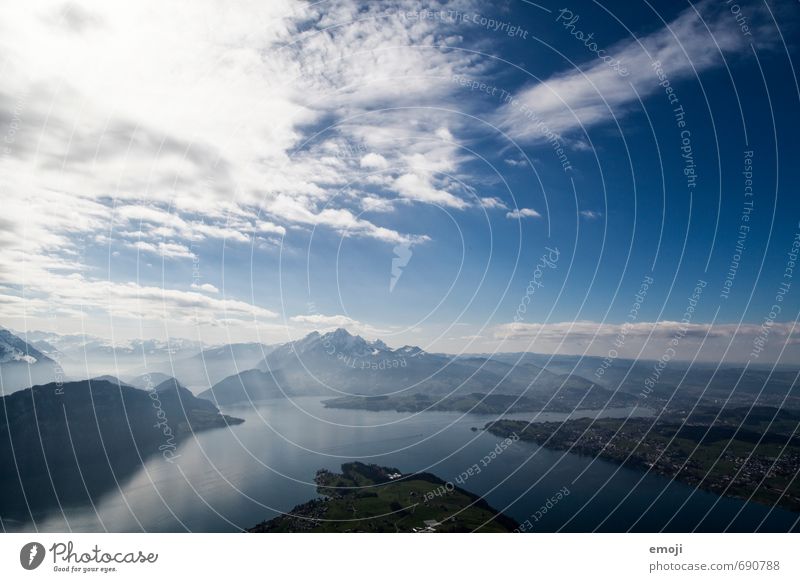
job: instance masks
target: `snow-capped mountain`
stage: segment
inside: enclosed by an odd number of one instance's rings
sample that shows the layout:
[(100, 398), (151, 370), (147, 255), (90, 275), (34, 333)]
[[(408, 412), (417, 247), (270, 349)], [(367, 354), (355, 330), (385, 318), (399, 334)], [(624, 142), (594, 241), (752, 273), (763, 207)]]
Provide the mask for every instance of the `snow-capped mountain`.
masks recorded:
[(314, 331), (301, 339), (274, 347), (261, 363), (260, 368), (264, 370), (275, 370), (300, 365), (315, 366), (321, 364), (326, 365), (336, 361), (352, 367), (367, 367), (375, 363), (391, 361), (411, 357), (418, 357), (426, 353), (421, 348), (413, 346), (405, 346), (396, 350), (391, 348), (379, 339), (369, 341), (358, 335), (353, 335), (341, 327), (333, 331), (324, 334)]
[(44, 361), (49, 360), (47, 356), (31, 345), (5, 328), (0, 327), (0, 364), (4, 364), (18, 362), (23, 362), (29, 364), (34, 364), (39, 361)]
[[(381, 340), (370, 341), (341, 329), (323, 334), (314, 332), (301, 339), (276, 347), (261, 363), (258, 369), (241, 373), (223, 380), (201, 395), (223, 404), (293, 395), (323, 394), (337, 397), (349, 395), (387, 396), (399, 394), (444, 395), (453, 393), (494, 392), (509, 395), (519, 395), (528, 391), (531, 378), (536, 377), (539, 389), (557, 388), (562, 382), (558, 377), (535, 366), (516, 367), (486, 358), (459, 358), (442, 354), (431, 354), (416, 346), (404, 346), (393, 350)], [(582, 379), (575, 379), (583, 387), (592, 383)]]
[(112, 341), (85, 334), (60, 334), (52, 332), (32, 331), (25, 334), (32, 345), (41, 346), (42, 351), (54, 350), (71, 357), (80, 356), (97, 357), (139, 355), (158, 357), (191, 355), (196, 353), (204, 346), (199, 342), (182, 338), (170, 338), (166, 340), (154, 339), (137, 339)]
[(116, 375), (135, 374), (158, 367), (162, 363), (187, 358), (198, 353), (204, 347), (199, 342), (182, 338), (156, 339), (139, 339), (112, 341), (85, 334), (62, 334), (51, 332), (31, 331), (24, 334), (30, 345), (46, 356), (60, 364), (67, 375), (77, 378), (90, 378), (106, 374)]
[(329, 353), (341, 353), (356, 357), (364, 357), (386, 353), (394, 353), (382, 340), (369, 341), (358, 335), (350, 334), (346, 329), (338, 328), (336, 330), (323, 334), (316, 331), (311, 333), (303, 338), (285, 345), (292, 348), (295, 353), (301, 354), (315, 350), (322, 349)]
[(0, 387), (5, 395), (17, 390), (52, 381), (56, 376), (56, 363), (50, 358), (21, 338), (5, 328), (0, 327)]

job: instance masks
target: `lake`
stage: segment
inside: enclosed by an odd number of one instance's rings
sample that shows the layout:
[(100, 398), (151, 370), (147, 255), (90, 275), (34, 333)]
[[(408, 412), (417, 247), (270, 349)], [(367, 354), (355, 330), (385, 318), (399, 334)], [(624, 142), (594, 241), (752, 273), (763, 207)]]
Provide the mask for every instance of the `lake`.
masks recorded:
[[(181, 444), (175, 464), (168, 463), (159, 455), (149, 458), (142, 469), (119, 484), (118, 488), (95, 500), (94, 506), (66, 507), (27, 520), (3, 516), (2, 525), (6, 531), (236, 531), (272, 517), (316, 496), (313, 478), (319, 468), (337, 471), (342, 463), (355, 460), (399, 468), (402, 472), (429, 471), (446, 480), (454, 479), (491, 452), (501, 439), (485, 432), (470, 430), (497, 418), (492, 415), (465, 415), (447, 412), (400, 413), (326, 409), (318, 396), (266, 402), (254, 407), (227, 407), (223, 412), (246, 419), (243, 425), (201, 433)], [(800, 514), (699, 491), (666, 478), (580, 455), (545, 449), (531, 443), (517, 441), (460, 486), (484, 497), (492, 506), (523, 522), (529, 518), (534, 531), (754, 531), (786, 531), (796, 527)], [(601, 416), (649, 416), (647, 409), (617, 409), (605, 411)], [(570, 492), (542, 514), (535, 513), (564, 487)], [(566, 419), (567, 414), (538, 415), (537, 421)], [(536, 415), (524, 413), (504, 417), (528, 420)], [(598, 416), (597, 412), (581, 411), (570, 416)]]

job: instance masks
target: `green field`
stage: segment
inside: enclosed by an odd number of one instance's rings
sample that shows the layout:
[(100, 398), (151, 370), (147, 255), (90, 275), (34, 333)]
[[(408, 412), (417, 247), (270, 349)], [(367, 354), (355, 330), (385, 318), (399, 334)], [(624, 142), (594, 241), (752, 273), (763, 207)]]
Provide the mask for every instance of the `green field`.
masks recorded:
[(296, 507), (287, 514), (259, 524), (248, 531), (254, 532), (511, 532), (519, 525), (514, 520), (497, 512), (475, 495), (446, 483), (434, 475), (423, 473), (398, 476), (400, 472), (395, 469), (357, 463), (343, 464), (341, 474), (322, 470), (318, 472), (315, 480), (321, 497)]

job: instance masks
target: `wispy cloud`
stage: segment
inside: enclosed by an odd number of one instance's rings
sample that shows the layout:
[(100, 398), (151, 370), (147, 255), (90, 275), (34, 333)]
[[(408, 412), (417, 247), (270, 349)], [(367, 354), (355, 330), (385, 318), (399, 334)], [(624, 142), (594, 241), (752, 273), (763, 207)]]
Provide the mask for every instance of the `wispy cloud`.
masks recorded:
[(291, 321), (299, 323), (308, 324), (321, 327), (358, 327), (363, 324), (347, 316), (341, 315), (336, 315), (332, 316), (319, 314), (311, 314), (309, 315), (300, 315), (291, 317)]
[(182, 244), (178, 243), (170, 243), (160, 242), (156, 244), (143, 241), (138, 241), (129, 245), (141, 252), (154, 254), (166, 259), (191, 259), (195, 258), (195, 254), (191, 252), (189, 248)]
[(400, 176), (393, 182), (393, 187), (403, 198), (460, 209), (465, 208), (467, 203), (453, 194), (442, 189), (438, 189), (433, 186), (431, 182), (430, 177), (417, 174), (408, 173)]
[(479, 200), (482, 206), (487, 209), (507, 209), (508, 207), (502, 200), (496, 197), (484, 197)]
[[(738, 29), (717, 14), (719, 7), (712, 7), (708, 1), (691, 8), (687, 8), (665, 26), (635, 39), (624, 40), (608, 49), (607, 53), (620, 61), (630, 74), (623, 78), (602, 60), (595, 60), (525, 87), (515, 95), (517, 103), (504, 105), (497, 113), (495, 121), (518, 140), (542, 140), (542, 127), (559, 135), (567, 135), (625, 115), (638, 104), (637, 94), (646, 97), (662, 90), (653, 69), (653, 63), (658, 60), (672, 84), (723, 63), (721, 53), (749, 50), (749, 44)], [(526, 120), (529, 111), (546, 122), (544, 126), (539, 126)], [(705, 9), (713, 11), (704, 20), (694, 8), (702, 14)]]
[(533, 218), (537, 218), (542, 217), (540, 213), (533, 209), (527, 208), (516, 208), (506, 213), (506, 218), (512, 219)]

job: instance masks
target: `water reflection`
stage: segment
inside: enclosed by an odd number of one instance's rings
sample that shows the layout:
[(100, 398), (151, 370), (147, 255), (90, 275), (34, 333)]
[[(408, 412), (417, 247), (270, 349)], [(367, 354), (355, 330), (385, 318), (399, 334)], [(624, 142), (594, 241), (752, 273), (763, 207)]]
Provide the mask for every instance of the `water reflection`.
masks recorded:
[[(325, 409), (320, 398), (310, 397), (287, 401), (277, 400), (254, 407), (230, 407), (223, 412), (246, 419), (243, 425), (202, 433), (180, 445), (177, 463), (165, 463), (160, 456), (149, 459), (143, 468), (120, 484), (120, 488), (95, 499), (95, 507), (85, 505), (37, 514), (34, 521), (3, 515), (3, 527), (9, 531), (234, 531), (251, 526), (316, 496), (313, 477), (318, 468), (337, 470), (343, 462), (355, 459), (398, 468), (404, 472), (428, 470), (446, 480), (455, 478), (486, 455), (502, 439), (472, 428), (481, 427), (496, 416), (438, 412), (410, 415), (395, 412)], [(605, 530), (624, 531), (637, 522), (638, 531), (659, 531), (694, 489), (651, 474), (636, 485), (643, 474), (598, 460), (582, 475), (591, 458), (544, 449), (530, 443), (516, 442), (463, 485), (465, 489), (484, 496), (495, 507), (524, 522), (555, 492), (567, 486), (572, 493), (534, 524), (534, 531), (592, 531), (602, 523)], [(766, 519), (765, 530), (787, 531), (798, 517), (793, 513), (697, 491), (669, 526), (675, 531), (724, 529), (741, 507), (745, 507), (730, 529), (748, 531)], [(539, 414), (536, 421), (551, 421), (598, 415), (590, 410), (570, 414)], [(651, 415), (647, 409), (618, 409), (606, 411), (603, 416)], [(510, 417), (528, 421), (537, 415), (526, 413)], [(717, 500), (717, 505), (705, 520), (697, 522)], [(619, 503), (634, 486), (637, 490), (623, 503)], [(649, 504), (661, 493), (661, 498), (647, 511)]]

